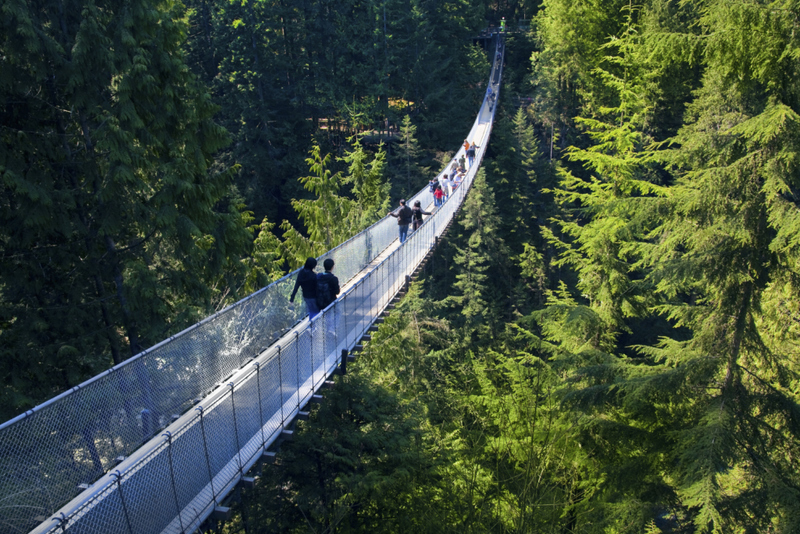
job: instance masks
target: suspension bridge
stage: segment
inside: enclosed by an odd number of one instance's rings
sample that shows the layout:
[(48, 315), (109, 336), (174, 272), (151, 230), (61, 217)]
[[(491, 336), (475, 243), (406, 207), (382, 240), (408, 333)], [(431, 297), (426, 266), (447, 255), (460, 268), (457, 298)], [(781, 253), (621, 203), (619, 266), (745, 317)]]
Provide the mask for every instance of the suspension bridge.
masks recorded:
[[(503, 42), (496, 36), (487, 93), (467, 138), (478, 146), (475, 159), (460, 187), (401, 245), (397, 238), (397, 221), (388, 216), (318, 259), (335, 258), (338, 279), (345, 281), (339, 298), (311, 321), (301, 306), (288, 303), (297, 271), (172, 337), (0, 426), (0, 533), (192, 533), (210, 517), (226, 517), (225, 497), (239, 484), (253, 483), (247, 473), (258, 461), (269, 461), (274, 455), (269, 446), (291, 434), (293, 420), (305, 417), (307, 404), (322, 400), (318, 390), (329, 385), (332, 374), (346, 363), (428, 255), (454, 219), (468, 193), (484, 155), (492, 129), (502, 72)], [(409, 201), (431, 206), (434, 198), (426, 186)]]

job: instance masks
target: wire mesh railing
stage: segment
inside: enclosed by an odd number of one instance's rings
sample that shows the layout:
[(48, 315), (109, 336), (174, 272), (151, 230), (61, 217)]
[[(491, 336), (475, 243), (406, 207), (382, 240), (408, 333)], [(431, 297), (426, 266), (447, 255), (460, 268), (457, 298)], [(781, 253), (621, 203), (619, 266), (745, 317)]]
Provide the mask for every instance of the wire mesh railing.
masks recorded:
[[(386, 218), (320, 258), (335, 257), (337, 275), (342, 282), (354, 278), (391, 246), (397, 247), (360, 278), (349, 290), (310, 322), (303, 319), (305, 310), (288, 305), (294, 273), (141, 354), (0, 427), (0, 455), (3, 472), (0, 532), (24, 532), (41, 523), (33, 532), (190, 532), (197, 528), (307, 402), (335, 368), (342, 351), (356, 344), (404, 283), (447, 226), (466, 196), (488, 143), (494, 111), (486, 98), (469, 136), (481, 147), (461, 187), (401, 246), (396, 246), (397, 224), (394, 218)], [(502, 54), (495, 59), (490, 81), (497, 96)], [(411, 199), (430, 206), (433, 197), (426, 187)]]

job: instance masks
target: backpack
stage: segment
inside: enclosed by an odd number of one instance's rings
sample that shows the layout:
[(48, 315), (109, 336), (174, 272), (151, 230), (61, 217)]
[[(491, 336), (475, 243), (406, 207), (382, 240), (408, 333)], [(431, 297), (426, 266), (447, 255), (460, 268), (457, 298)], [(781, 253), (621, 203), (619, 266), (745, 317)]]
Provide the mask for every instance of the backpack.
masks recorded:
[(334, 300), (328, 279), (324, 274), (319, 274), (317, 277), (316, 298), (317, 308), (321, 311), (331, 304)]

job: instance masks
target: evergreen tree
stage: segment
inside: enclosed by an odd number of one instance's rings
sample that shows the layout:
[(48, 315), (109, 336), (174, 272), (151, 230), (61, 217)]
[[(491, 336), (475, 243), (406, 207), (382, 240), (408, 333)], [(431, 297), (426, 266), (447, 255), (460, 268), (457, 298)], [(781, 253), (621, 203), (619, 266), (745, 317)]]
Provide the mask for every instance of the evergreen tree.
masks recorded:
[(542, 117), (541, 121), (550, 132), (550, 158), (553, 159), (553, 148), (557, 151), (577, 142), (577, 132), (574, 128), (573, 118), (581, 114), (590, 114), (600, 105), (604, 105), (607, 87), (595, 74), (595, 70), (604, 54), (601, 48), (610, 36), (619, 35), (625, 24), (623, 8), (628, 4), (628, 0), (593, 0), (589, 2), (574, 2), (570, 0), (544, 0), (536, 18), (536, 32), (540, 49), (532, 55), (535, 112)]
[(798, 440), (798, 400), (789, 386), (796, 378), (796, 367), (781, 355), (793, 353), (793, 344), (785, 334), (785, 322), (777, 318), (787, 297), (796, 293), (793, 271), (798, 213), (790, 198), (796, 186), (798, 142), (797, 62), (787, 59), (798, 52), (798, 43), (793, 31), (793, 16), (769, 3), (749, 2), (734, 5), (723, 2), (709, 2), (699, 21), (705, 31), (703, 84), (689, 110), (687, 125), (678, 133), (673, 159), (679, 177), (670, 195), (653, 207), (664, 218), (657, 231), (657, 245), (649, 249), (646, 259), (661, 293), (678, 301), (661, 310), (692, 331), (691, 339), (683, 343), (667, 340), (647, 353), (663, 360), (667, 368), (657, 382), (671, 384), (672, 399), (682, 411), (681, 431), (675, 434), (676, 488), (698, 532), (722, 532), (737, 529), (792, 531), (798, 523), (797, 471), (791, 459)]
[(453, 306), (457, 306), (468, 327), (472, 328), (481, 327), (489, 329), (487, 333), (491, 333), (503, 316), (500, 299), (489, 294), (509, 295), (509, 287), (506, 272), (508, 267), (503, 260), (508, 254), (503, 240), (497, 234), (499, 223), (493, 192), (486, 182), (486, 172), (481, 168), (475, 178), (471, 191), (464, 204), (459, 223), (463, 233), (455, 245), (456, 252), (453, 262), (459, 267), (454, 285), (455, 293), (445, 298), (444, 303)]
[[(349, 165), (349, 175), (343, 176), (341, 172), (332, 173), (332, 157), (329, 153), (323, 157), (319, 145), (314, 146), (307, 161), (310, 169), (314, 174), (300, 179), (306, 189), (314, 194), (317, 198), (293, 200), (292, 203), (305, 225), (308, 236), (304, 235), (285, 220), (281, 226), (283, 230), (282, 256), (293, 267), (301, 266), (307, 257), (318, 256), (342, 243), (383, 216), (388, 206), (388, 186), (383, 181), (385, 154), (382, 149), (367, 163), (368, 156), (359, 140), (355, 137), (353, 149), (338, 160)], [(354, 198), (340, 194), (342, 185), (351, 184)]]
[(95, 5), (79, 1), (64, 4), (15, 2), (4, 4), (1, 33), (5, 59), (0, 66), (0, 97), (2, 101), (2, 189), (0, 235), (3, 248), (0, 282), (2, 289), (2, 360), (5, 400), (2, 405), (13, 411), (28, 407), (136, 353), (206, 313), (219, 295), (211, 288), (247, 250), (251, 241), (237, 203), (231, 201), (232, 168), (212, 168), (212, 155), (229, 141), (225, 132), (211, 120), (217, 110), (186, 66), (181, 48), (187, 31), (181, 4), (158, 2)]
[(348, 228), (341, 228), (340, 222), (347, 219), (353, 206), (353, 201), (338, 195), (343, 180), (340, 171), (334, 174), (331, 170), (332, 157), (329, 153), (323, 157), (319, 145), (315, 145), (307, 162), (313, 175), (300, 178), (304, 188), (316, 195), (316, 199), (301, 199), (292, 201), (293, 206), (304, 223), (308, 232), (308, 237), (303, 235), (285, 219), (281, 226), (284, 231), (283, 255), (293, 268), (303, 264), (305, 258), (318, 256), (342, 242), (349, 236)]
[(398, 181), (396, 185), (404, 184), (403, 191), (392, 196), (396, 197), (410, 197), (424, 185), (423, 179), (431, 173), (430, 168), (421, 166), (420, 161), (422, 156), (422, 152), (416, 137), (417, 127), (412, 123), (409, 115), (405, 115), (402, 122), (400, 130), (400, 135), (401, 141), (398, 146), (398, 169), (397, 173)]
[(358, 137), (352, 140), (353, 144), (352, 150), (345, 153), (341, 161), (348, 165), (348, 174), (344, 179), (344, 183), (351, 185), (355, 203), (348, 224), (352, 229), (353, 235), (384, 217), (390, 205), (389, 191), (391, 186), (384, 181), (386, 153), (381, 145), (371, 161), (367, 162), (369, 155), (364, 149)]
[[(705, 34), (657, 36), (650, 41), (682, 61), (688, 49), (703, 58), (703, 84), (689, 108), (687, 123), (672, 141), (675, 148), (663, 156), (677, 175), (675, 186), (661, 190), (629, 181), (615, 154), (606, 154), (604, 146), (622, 153), (620, 139), (635, 147), (637, 136), (609, 136), (595, 149), (571, 152), (593, 167), (616, 173), (614, 188), (572, 177), (570, 200), (578, 200), (592, 216), (590, 223), (563, 227), (586, 246), (574, 251), (573, 263), (582, 266), (593, 241), (584, 238), (594, 222), (624, 215), (616, 225), (597, 233), (607, 249), (615, 246), (606, 240), (616, 235), (620, 246), (610, 257), (633, 260), (663, 304), (654, 308), (691, 334), (688, 340), (677, 330), (654, 347), (638, 346), (639, 358), (623, 360), (611, 354), (615, 343), (582, 345), (601, 318), (606, 323), (625, 309), (613, 290), (604, 292), (583, 277), (578, 287), (590, 297), (597, 294), (616, 306), (607, 311), (578, 307), (564, 288), (539, 317), (546, 334), (568, 352), (574, 390), (565, 398), (571, 406), (597, 416), (583, 431), (583, 444), (598, 452), (606, 478), (602, 500), (606, 526), (617, 531), (624, 523), (643, 530), (654, 515), (667, 513), (696, 532), (792, 530), (797, 523), (796, 471), (791, 462), (797, 438), (798, 401), (790, 388), (797, 368), (777, 355), (792, 352), (784, 320), (777, 319), (786, 297), (794, 292), (790, 271), (795, 210), (784, 200), (794, 186), (796, 94), (786, 83), (797, 76), (796, 64), (783, 63), (798, 48), (785, 15), (757, 2), (732, 5), (723, 1), (706, 3), (697, 24)], [(625, 284), (630, 267), (614, 269)], [(639, 200), (630, 199), (630, 191), (649, 195)], [(594, 203), (602, 193), (615, 202)], [(754, 33), (763, 36), (758, 46), (751, 45)], [(636, 292), (617, 293), (627, 299)], [(602, 124), (583, 121), (594, 129)]]
[(634, 272), (633, 264), (637, 261), (634, 244), (648, 233), (648, 221), (637, 211), (635, 197), (662, 193), (662, 189), (649, 180), (648, 169), (655, 156), (650, 147), (652, 140), (644, 130), (650, 112), (644, 89), (643, 68), (635, 63), (637, 40), (633, 18), (636, 14), (632, 10), (628, 14), (628, 27), (619, 39), (613, 39), (604, 49), (619, 49), (619, 55), (608, 55), (606, 61), (611, 70), (595, 69), (618, 99), (618, 105), (599, 109), (598, 117), (578, 117), (575, 122), (585, 128), (594, 144), (586, 149), (573, 146), (566, 150), (567, 158), (580, 163), (595, 174), (587, 178), (566, 168), (560, 168), (561, 182), (553, 192), (558, 203), (566, 207), (574, 206), (577, 218), (553, 218), (562, 233), (573, 241), (565, 242), (547, 227), (543, 230), (549, 241), (563, 252), (554, 265), (568, 265), (576, 270), (578, 278), (576, 288), (590, 303), (590, 308), (606, 326), (606, 332), (596, 340), (596, 347), (613, 350), (617, 333), (628, 329), (625, 318), (642, 316), (653, 301), (648, 296), (652, 290)]
[(284, 274), (283, 267), (284, 263), (281, 253), (281, 243), (278, 237), (272, 231), (275, 225), (264, 218), (258, 227), (252, 228), (255, 234), (252, 253), (242, 260), (246, 274), (244, 278), (241, 294), (248, 295), (275, 281), (279, 280)]

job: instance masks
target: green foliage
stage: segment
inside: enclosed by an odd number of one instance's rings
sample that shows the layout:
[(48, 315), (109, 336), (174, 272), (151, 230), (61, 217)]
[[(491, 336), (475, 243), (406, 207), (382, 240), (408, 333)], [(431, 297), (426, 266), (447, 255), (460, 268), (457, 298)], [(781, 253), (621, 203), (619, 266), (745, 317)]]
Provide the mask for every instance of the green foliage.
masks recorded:
[(351, 224), (354, 229), (352, 233), (356, 233), (376, 222), (384, 216), (390, 206), (389, 189), (389, 184), (385, 183), (384, 177), (386, 164), (386, 154), (382, 144), (368, 163), (369, 154), (362, 147), (360, 140), (356, 137), (353, 142), (353, 150), (346, 153), (340, 160), (348, 165), (348, 174), (343, 180), (345, 184), (351, 185), (355, 204), (351, 212)]
[(420, 429), (417, 423), (419, 415), (412, 405), (405, 404), (394, 394), (384, 388), (372, 385), (363, 377), (349, 374), (326, 398), (326, 402), (297, 433), (297, 439), (282, 447), (280, 464), (266, 467), (253, 496), (246, 502), (243, 514), (248, 522), (257, 523), (259, 530), (290, 532), (326, 531), (357, 532), (380, 530), (399, 531), (420, 528), (431, 533), (430, 527), (424, 527), (426, 519), (408, 512), (409, 508), (419, 507), (430, 490), (425, 488), (431, 475), (422, 456)]
[[(795, 45), (779, 27), (786, 21), (758, 3), (732, 4), (713, 2), (705, 5), (698, 20), (707, 39), (702, 45), (704, 76), (671, 150), (653, 155), (638, 147), (647, 147), (647, 130), (646, 81), (627, 60), (648, 57), (626, 46), (638, 40), (621, 39), (623, 54), (612, 62), (616, 71), (596, 71), (620, 96), (620, 105), (597, 110), (619, 114), (619, 121), (581, 120), (589, 129), (591, 146), (570, 149), (569, 155), (599, 175), (588, 179), (566, 170), (556, 197), (580, 207), (580, 219), (560, 222), (561, 231), (574, 239), (572, 246), (550, 231), (550, 241), (565, 250), (560, 261), (578, 268), (577, 291), (589, 299), (589, 306), (579, 306), (565, 285), (552, 297), (547, 309), (535, 315), (571, 377), (573, 391), (564, 398), (573, 409), (597, 418), (582, 431), (605, 468), (601, 508), (609, 526), (632, 521), (644, 528), (651, 510), (661, 507), (697, 532), (789, 530), (800, 505), (795, 494), (795, 471), (786, 463), (788, 443), (796, 442), (798, 401), (788, 388), (797, 369), (777, 355), (794, 349), (784, 336), (786, 321), (775, 321), (773, 290), (785, 297), (793, 290), (785, 261), (793, 255), (785, 245), (783, 225), (793, 228), (793, 213), (782, 200), (794, 185), (796, 95), (781, 81), (797, 73), (784, 70), (778, 79), (768, 80), (769, 68), (740, 68), (754, 60), (767, 65), (781, 62), (764, 54), (791, 55)], [(674, 332), (655, 346), (639, 346), (637, 358), (616, 357), (617, 340), (596, 335), (626, 328), (628, 317), (660, 312), (674, 324), (691, 332), (688, 340)], [(682, 39), (647, 35), (641, 40), (663, 57), (686, 58)], [(662, 160), (675, 183), (657, 187), (644, 171)], [(744, 42), (757, 26), (766, 40), (755, 49)], [(626, 492), (622, 481), (642, 481)]]
[(509, 257), (503, 240), (497, 234), (499, 219), (493, 193), (486, 181), (485, 171), (481, 168), (475, 178), (470, 194), (465, 201), (458, 223), (460, 236), (454, 244), (455, 254), (453, 261), (459, 267), (453, 287), (454, 293), (443, 300), (444, 305), (457, 307), (468, 325), (474, 327), (481, 325), (491, 332), (502, 319), (500, 295), (508, 295), (508, 278), (504, 264), (492, 260)]
[(248, 295), (283, 277), (283, 259), (280, 253), (282, 243), (272, 231), (275, 225), (265, 218), (258, 226), (252, 228), (255, 234), (251, 255), (242, 260), (245, 266), (246, 274), (241, 292), (243, 295)]
[(338, 195), (342, 182), (341, 173), (332, 173), (330, 168), (332, 156), (328, 154), (323, 157), (319, 146), (315, 145), (310, 152), (311, 157), (307, 158), (309, 169), (313, 174), (299, 179), (304, 188), (315, 195), (315, 199), (305, 199), (293, 200), (292, 204), (306, 227), (309, 235), (305, 236), (291, 226), (288, 221), (284, 221), (281, 226), (284, 231), (284, 257), (294, 269), (303, 263), (307, 257), (315, 257), (343, 242), (349, 235), (349, 228), (342, 228), (338, 223), (348, 218), (353, 204), (351, 200)]
[(398, 152), (397, 156), (398, 162), (397, 182), (395, 186), (405, 185), (402, 191), (393, 195), (393, 197), (409, 197), (423, 186), (425, 178), (431, 174), (430, 168), (421, 166), (422, 152), (416, 137), (417, 127), (413, 124), (409, 115), (405, 115), (400, 128), (401, 141), (398, 146)]
[(601, 47), (610, 36), (619, 34), (624, 24), (624, 13), (622, 9), (628, 2), (624, 0), (594, 0), (587, 2), (575, 2), (568, 0), (545, 0), (536, 19), (536, 27), (540, 50), (531, 57), (535, 91), (535, 109), (547, 126), (558, 129), (562, 143), (572, 142), (572, 119), (585, 109), (590, 113), (604, 98), (607, 88), (595, 75), (594, 69), (598, 66), (603, 55)]
[(570, 241), (565, 241), (549, 228), (542, 229), (549, 242), (562, 252), (555, 265), (568, 265), (575, 269), (578, 277), (576, 288), (589, 302), (589, 306), (606, 328), (596, 339), (597, 347), (608, 351), (613, 348), (617, 331), (626, 330), (625, 318), (643, 316), (654, 302), (651, 289), (635, 272), (634, 265), (638, 259), (635, 243), (648, 233), (652, 224), (639, 210), (634, 198), (665, 194), (662, 188), (648, 180), (648, 170), (656, 156), (650, 146), (650, 138), (641, 130), (646, 125), (649, 111), (642, 88), (643, 81), (630, 57), (634, 54), (636, 29), (632, 19), (633, 13), (629, 13), (628, 27), (622, 37), (609, 42), (607, 49), (618, 48), (622, 55), (607, 56), (606, 61), (614, 68), (622, 68), (621, 75), (597, 68), (598, 75), (618, 97), (618, 106), (599, 108), (600, 117), (576, 118), (594, 144), (587, 148), (569, 147), (565, 152), (568, 159), (578, 162), (593, 173), (588, 178), (564, 168), (560, 169), (561, 183), (553, 192), (556, 202), (576, 213), (573, 217), (553, 217), (560, 231)]
[[(353, 150), (346, 153), (340, 160), (349, 165), (349, 175), (343, 176), (341, 172), (332, 173), (332, 158), (330, 154), (322, 156), (320, 146), (314, 145), (307, 162), (313, 175), (299, 178), (304, 188), (314, 194), (316, 198), (293, 200), (292, 204), (306, 227), (309, 236), (304, 235), (285, 220), (282, 224), (284, 241), (280, 244), (282, 258), (286, 260), (293, 269), (302, 265), (306, 258), (318, 256), (340, 244), (381, 218), (389, 207), (388, 186), (383, 181), (385, 154), (381, 148), (368, 164), (368, 157), (357, 137), (353, 145)], [(354, 198), (338, 194), (343, 185), (350, 185)]]
[(144, 2), (133, 5), (97, 5), (79, 1), (62, 4), (3, 3), (2, 32), (4, 60), (0, 68), (0, 98), (2, 105), (0, 236), (3, 251), (0, 269), (3, 383), (9, 384), (3, 404), (7, 417), (126, 358), (203, 316), (227, 293), (216, 284), (236, 272), (239, 258), (247, 253), (250, 242), (246, 217), (235, 202), (230, 187), (236, 167), (214, 165), (213, 154), (229, 143), (227, 133), (211, 120), (218, 109), (186, 66), (182, 49), (187, 29), (182, 5), (166, 2)]

